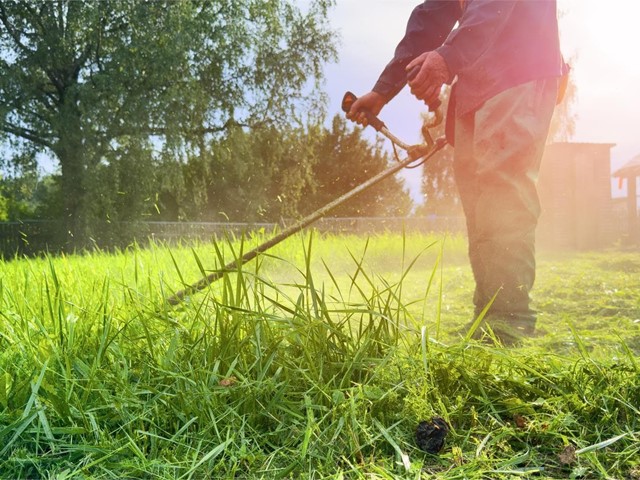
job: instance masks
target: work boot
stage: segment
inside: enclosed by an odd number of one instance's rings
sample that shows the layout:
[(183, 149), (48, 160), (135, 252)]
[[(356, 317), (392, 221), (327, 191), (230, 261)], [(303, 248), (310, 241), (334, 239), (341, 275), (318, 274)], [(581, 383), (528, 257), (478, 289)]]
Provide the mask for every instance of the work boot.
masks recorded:
[[(531, 323), (511, 321), (497, 318), (488, 318), (482, 320), (475, 330), (472, 333), (470, 338), (486, 344), (495, 345), (501, 345), (507, 347), (512, 347), (520, 345), (526, 339), (535, 335), (535, 325)], [(461, 336), (465, 337), (476, 322), (472, 321), (464, 327), (461, 332)]]

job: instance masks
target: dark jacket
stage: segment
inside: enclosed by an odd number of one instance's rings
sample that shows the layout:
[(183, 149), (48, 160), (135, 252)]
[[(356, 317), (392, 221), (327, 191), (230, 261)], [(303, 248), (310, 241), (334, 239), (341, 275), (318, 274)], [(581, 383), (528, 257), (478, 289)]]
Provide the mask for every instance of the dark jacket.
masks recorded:
[(406, 83), (405, 67), (413, 58), (426, 51), (436, 50), (442, 55), (453, 77), (458, 76), (454, 94), (456, 117), (476, 110), (487, 100), (506, 89), (535, 79), (561, 76), (566, 68), (560, 52), (556, 6), (556, 0), (466, 0), (464, 10), (458, 0), (427, 0), (414, 9), (409, 19), (405, 35), (397, 47), (393, 59), (385, 68), (373, 90), (383, 95), (389, 100), (397, 94)]

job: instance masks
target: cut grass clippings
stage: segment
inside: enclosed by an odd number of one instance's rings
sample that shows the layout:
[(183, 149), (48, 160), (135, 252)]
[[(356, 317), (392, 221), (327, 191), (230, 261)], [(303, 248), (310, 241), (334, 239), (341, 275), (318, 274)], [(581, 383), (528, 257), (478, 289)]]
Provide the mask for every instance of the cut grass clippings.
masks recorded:
[[(462, 239), (387, 234), (369, 238), (309, 235), (294, 238), (172, 309), (162, 300), (253, 246), (232, 242), (168, 248), (158, 245), (145, 249), (134, 247), (118, 253), (11, 260), (0, 264), (0, 478), (433, 478), (640, 478), (640, 368), (640, 297), (639, 254), (616, 252), (577, 254), (561, 260), (541, 260), (534, 295), (543, 335), (511, 350), (465, 341), (453, 333), (469, 320), (472, 283)], [(417, 422), (440, 415), (452, 427), (443, 450), (438, 456), (420, 452), (413, 439)]]

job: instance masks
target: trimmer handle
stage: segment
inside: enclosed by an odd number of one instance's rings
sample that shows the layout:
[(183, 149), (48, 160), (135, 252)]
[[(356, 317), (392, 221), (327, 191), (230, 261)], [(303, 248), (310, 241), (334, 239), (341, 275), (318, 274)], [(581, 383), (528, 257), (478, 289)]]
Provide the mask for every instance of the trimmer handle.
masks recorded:
[[(420, 71), (421, 65), (416, 65), (408, 72), (407, 77), (407, 81), (410, 81), (414, 79)], [(429, 112), (435, 112), (441, 106), (441, 102), (439, 98), (435, 100), (432, 105), (427, 105), (429, 110)]]
[[(381, 120), (370, 111), (366, 109), (361, 110), (365, 115), (367, 119), (368, 125), (372, 126), (376, 131), (379, 131), (386, 126)], [(341, 106), (342, 110), (346, 113), (350, 111), (353, 104), (358, 98), (354, 93), (348, 91), (344, 95)]]

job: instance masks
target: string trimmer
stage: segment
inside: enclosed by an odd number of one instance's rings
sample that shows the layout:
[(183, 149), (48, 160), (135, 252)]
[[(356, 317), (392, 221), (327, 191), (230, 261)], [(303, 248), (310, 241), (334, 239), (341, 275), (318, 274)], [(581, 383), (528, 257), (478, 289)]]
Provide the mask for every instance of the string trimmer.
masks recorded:
[[(240, 259), (231, 262), (171, 296), (166, 301), (171, 305), (176, 305), (180, 303), (188, 296), (206, 288), (210, 284), (223, 277), (225, 273), (231, 272), (253, 259), (259, 254), (264, 252), (326, 215), (332, 210), (365, 190), (404, 168), (414, 167), (422, 164), (445, 146), (447, 142), (443, 136), (434, 141), (427, 130), (441, 122), (442, 116), (437, 108), (433, 120), (424, 126), (422, 131), (426, 143), (410, 145), (402, 141), (392, 134), (380, 119), (368, 111), (364, 111), (369, 125), (386, 137), (391, 141), (396, 155), (396, 163), (319, 209), (290, 226), (272, 238), (244, 254)], [(348, 112), (357, 97), (348, 91), (344, 96), (342, 104), (343, 111)], [(406, 153), (404, 160), (398, 157), (397, 148), (403, 149)]]

